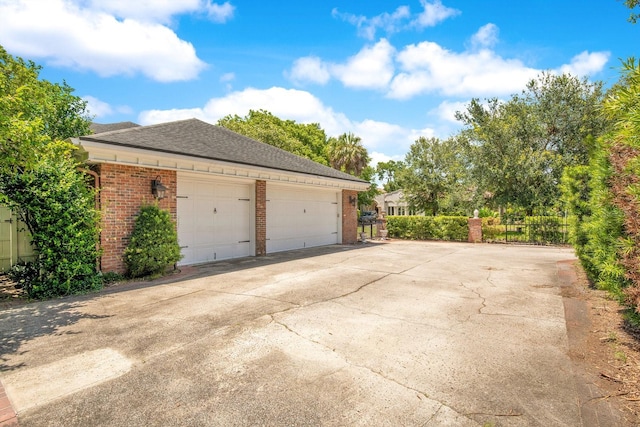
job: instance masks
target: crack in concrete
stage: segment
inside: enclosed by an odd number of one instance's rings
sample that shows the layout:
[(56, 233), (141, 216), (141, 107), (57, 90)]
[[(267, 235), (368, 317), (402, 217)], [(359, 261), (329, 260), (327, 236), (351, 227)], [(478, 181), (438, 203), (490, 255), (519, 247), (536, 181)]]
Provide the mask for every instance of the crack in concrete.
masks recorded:
[(363, 311), (361, 307), (353, 306), (339, 302), (335, 301), (332, 302), (348, 309), (357, 310), (364, 314), (368, 314), (374, 316), (384, 319), (392, 320), (396, 320), (405, 323), (418, 326), (422, 326), (440, 330), (445, 331), (449, 331), (450, 329), (427, 323), (413, 321), (405, 318), (390, 316), (386, 316), (382, 314), (370, 311)]
[[(326, 349), (335, 354), (349, 366), (365, 370), (385, 380), (393, 383), (407, 390), (414, 392), (421, 401), (423, 398), (441, 405), (438, 408), (430, 418), (424, 425), (426, 426), (441, 410), (445, 406), (457, 414), (466, 418), (471, 419), (464, 414), (449, 405), (431, 398), (427, 393), (409, 385), (401, 382), (385, 374), (381, 371), (370, 367), (353, 362), (335, 348), (330, 347), (319, 341), (305, 336), (299, 333), (283, 322), (270, 315), (271, 319), (271, 323), (277, 324), (289, 332), (302, 339)], [(341, 370), (340, 369), (330, 373), (332, 375)]]
[[(477, 290), (470, 287), (464, 284), (466, 283), (460, 281), (460, 285), (464, 288), (476, 295), (481, 301), (481, 305), (477, 310), (477, 314), (486, 314), (481, 311), (486, 308), (487, 308), (486, 303), (486, 298), (481, 295)], [(468, 321), (470, 319), (471, 315), (469, 315), (469, 317), (464, 321)]]

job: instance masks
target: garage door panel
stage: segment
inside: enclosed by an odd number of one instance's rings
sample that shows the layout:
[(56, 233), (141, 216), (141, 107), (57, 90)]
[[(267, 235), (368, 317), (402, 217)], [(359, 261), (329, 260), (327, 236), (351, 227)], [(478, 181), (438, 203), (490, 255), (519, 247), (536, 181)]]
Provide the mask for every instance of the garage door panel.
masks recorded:
[(253, 255), (253, 246), (251, 221), (252, 217), (251, 185), (223, 183), (212, 180), (182, 177), (178, 176), (178, 236), (184, 257), (180, 264), (191, 264)]
[(338, 194), (334, 192), (307, 190), (303, 191), (284, 187), (271, 187), (267, 186), (267, 252), (273, 252), (338, 243)]

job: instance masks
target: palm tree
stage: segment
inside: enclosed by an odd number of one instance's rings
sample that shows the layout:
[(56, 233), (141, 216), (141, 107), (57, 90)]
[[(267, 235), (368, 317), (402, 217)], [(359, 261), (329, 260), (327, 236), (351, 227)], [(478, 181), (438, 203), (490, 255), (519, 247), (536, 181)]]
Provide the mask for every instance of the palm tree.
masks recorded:
[(331, 167), (335, 169), (344, 171), (353, 175), (359, 176), (370, 160), (366, 148), (362, 145), (361, 138), (349, 132), (341, 135), (337, 138), (330, 138), (328, 142), (328, 155)]

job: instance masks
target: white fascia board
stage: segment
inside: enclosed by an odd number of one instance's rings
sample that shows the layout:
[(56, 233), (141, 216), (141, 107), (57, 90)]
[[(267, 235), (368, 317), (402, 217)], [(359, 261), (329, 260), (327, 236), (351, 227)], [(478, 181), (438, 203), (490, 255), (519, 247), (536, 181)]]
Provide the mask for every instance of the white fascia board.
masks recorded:
[(72, 142), (86, 153), (88, 163), (109, 163), (195, 173), (211, 176), (250, 180), (252, 181), (259, 180), (301, 185), (309, 185), (319, 187), (360, 191), (368, 190), (369, 184), (352, 181), (256, 166), (199, 158), (195, 157), (120, 146), (73, 138)]

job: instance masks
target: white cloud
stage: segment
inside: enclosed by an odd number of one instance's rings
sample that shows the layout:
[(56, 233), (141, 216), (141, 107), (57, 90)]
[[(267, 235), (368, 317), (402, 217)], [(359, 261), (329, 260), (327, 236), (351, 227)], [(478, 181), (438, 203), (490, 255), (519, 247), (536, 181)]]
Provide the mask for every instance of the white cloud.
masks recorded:
[[(498, 42), (498, 27), (490, 23), (481, 27), (470, 39), (470, 48), (461, 52), (452, 51), (430, 41), (407, 45), (399, 52), (385, 38), (373, 45), (363, 47), (359, 52), (342, 63), (326, 62), (317, 57), (306, 57), (298, 59), (287, 74), (294, 83), (307, 82), (325, 84), (331, 78), (338, 79), (346, 88), (383, 90), (389, 98), (404, 100), (422, 95), (431, 94), (460, 97), (502, 96), (520, 92), (530, 80), (535, 79), (544, 69), (530, 67), (519, 59), (502, 57), (491, 48)], [(601, 71), (610, 56), (609, 52), (596, 52), (590, 53), (586, 51), (572, 58), (570, 63), (556, 68), (554, 72), (565, 72), (583, 76)]]
[[(211, 2), (208, 0), (182, 0), (178, 1), (172, 0), (93, 0), (89, 1), (90, 9), (99, 12), (103, 12), (123, 19), (128, 18), (148, 22), (153, 22), (170, 23), (173, 16), (177, 15), (186, 14), (199, 13), (207, 15), (212, 21), (219, 22), (224, 22), (232, 17), (235, 8), (228, 2), (221, 4)], [(80, 5), (84, 3), (79, 0), (72, 0), (75, 4)]]
[(235, 74), (231, 72), (230, 72), (222, 75), (219, 80), (221, 81), (219, 82), (230, 82), (234, 80), (235, 80)]
[(442, 121), (459, 124), (455, 117), (456, 112), (462, 112), (466, 111), (469, 104), (469, 102), (457, 101), (447, 101), (445, 100), (439, 104), (436, 108), (430, 111), (429, 114), (433, 115)]
[(426, 0), (420, 0), (423, 7), (423, 11), (419, 15), (412, 23), (415, 26), (419, 28), (432, 27), (445, 20), (450, 17), (460, 14), (460, 11), (455, 9), (444, 6), (440, 0), (436, 0), (432, 3)]
[(113, 114), (113, 108), (109, 104), (98, 99), (92, 96), (84, 96), (83, 98), (87, 103), (87, 109), (90, 115), (96, 116), (97, 118), (107, 116)]
[(145, 125), (192, 118), (196, 118), (214, 124), (221, 118), (228, 115), (246, 116), (250, 110), (264, 109), (284, 120), (293, 120), (299, 123), (319, 123), (328, 136), (337, 136), (345, 132), (352, 132), (361, 137), (364, 146), (371, 152), (385, 153), (395, 159), (401, 159), (418, 136), (432, 136), (434, 133), (432, 129), (417, 130), (404, 128), (395, 124), (368, 119), (358, 122), (351, 120), (343, 114), (322, 103), (318, 98), (306, 91), (276, 87), (262, 90), (251, 88), (231, 93), (222, 98), (212, 98), (202, 107), (188, 109), (158, 110), (143, 111), (139, 116), (138, 123)]
[(345, 64), (333, 64), (330, 66), (331, 74), (341, 81), (346, 87), (359, 88), (383, 89), (389, 84), (394, 73), (393, 57), (395, 50), (393, 46), (385, 39), (381, 39), (378, 43), (370, 47), (365, 47), (355, 55), (347, 60)]
[(332, 15), (357, 27), (358, 35), (372, 41), (379, 29), (384, 30), (387, 36), (410, 28), (416, 28), (420, 29), (434, 26), (451, 17), (458, 15), (461, 11), (444, 6), (440, 0), (434, 0), (432, 3), (427, 0), (420, 0), (423, 10), (417, 14), (412, 14), (410, 10), (409, 6), (399, 6), (394, 12), (390, 13), (386, 12), (369, 18), (363, 15), (357, 15), (341, 12), (335, 7), (332, 11)]
[(327, 107), (317, 98), (308, 92), (294, 89), (287, 89), (279, 87), (274, 87), (264, 90), (249, 88), (231, 93), (221, 98), (211, 98), (204, 107), (180, 110), (153, 110), (142, 112), (139, 117), (140, 124), (152, 124), (195, 117), (214, 124), (219, 119), (227, 115), (234, 115), (245, 116), (251, 110), (257, 110), (264, 109), (283, 119), (290, 119), (302, 123), (320, 123), (328, 135), (338, 135), (351, 129), (351, 123), (343, 114), (334, 112), (331, 108)]
[(89, 95), (81, 97), (83, 100), (87, 101), (87, 111), (90, 116), (94, 116), (99, 119), (116, 113), (123, 114), (131, 114), (133, 113), (132, 109), (128, 106), (113, 106), (108, 103)]
[[(183, 0), (178, 2), (171, 0), (138, 0), (134, 1), (128, 0), (93, 0), (89, 1), (90, 9), (95, 12), (102, 12), (122, 19), (129, 18), (140, 21), (155, 22), (170, 22), (171, 16), (178, 14), (195, 12), (200, 6), (200, 0)], [(69, 2), (79, 7), (83, 4), (78, 0)]]
[(407, 99), (422, 94), (434, 92), (446, 95), (473, 96), (509, 94), (521, 90), (527, 82), (538, 74), (539, 70), (525, 66), (519, 59), (504, 59), (491, 50), (483, 49), (477, 52), (466, 52), (458, 53), (447, 50), (432, 42), (423, 42), (416, 45), (408, 45), (396, 56), (402, 72), (396, 75), (391, 83), (388, 96), (392, 98)]
[(398, 155), (390, 156), (386, 154), (375, 151), (369, 153), (370, 159), (371, 157), (370, 165), (375, 168), (377, 164), (383, 162), (387, 162), (391, 160), (396, 161), (404, 161), (406, 155)]
[(326, 84), (331, 78), (327, 64), (323, 62), (320, 58), (313, 56), (299, 58), (295, 61), (291, 70), (288, 74), (288, 77), (295, 83), (301, 84), (306, 82), (320, 84)]
[[(0, 44), (13, 53), (33, 59), (43, 58), (53, 65), (92, 71), (101, 76), (142, 74), (160, 82), (180, 81), (194, 79), (206, 66), (196, 55), (193, 45), (180, 39), (172, 29), (149, 20), (138, 20), (121, 15), (136, 16), (138, 2), (108, 1), (99, 9), (83, 8), (83, 3), (60, 0), (49, 0), (45, 2), (0, 0), (0, 14), (3, 18), (3, 23), (0, 27)], [(180, 9), (168, 0), (158, 3), (158, 7), (150, 7), (148, 0), (143, 3), (156, 12), (149, 15), (160, 20)]]
[(232, 6), (228, 1), (222, 4), (212, 3), (207, 3), (206, 6), (208, 16), (212, 21), (217, 22), (223, 23), (232, 18), (236, 7)]
[(609, 52), (596, 52), (590, 53), (585, 51), (573, 57), (570, 64), (565, 64), (558, 69), (562, 73), (572, 74), (581, 77), (588, 76), (594, 73), (596, 73), (602, 70), (604, 66), (608, 61), (610, 54)]
[(471, 41), (472, 49), (476, 50), (482, 48), (488, 48), (492, 47), (497, 43), (498, 39), (499, 29), (495, 24), (490, 23), (483, 26), (471, 37)]
[(371, 18), (363, 16), (357, 16), (352, 14), (339, 12), (337, 8), (332, 9), (332, 15), (341, 19), (357, 27), (358, 31), (358, 35), (367, 39), (374, 40), (377, 29), (383, 29), (389, 35), (399, 31), (405, 26), (404, 22), (411, 16), (409, 6), (399, 6), (394, 12), (390, 14), (386, 12)]
[(382, 39), (374, 45), (363, 47), (359, 52), (342, 63), (335, 63), (325, 62), (320, 58), (313, 56), (299, 58), (294, 63), (290, 71), (284, 73), (295, 83), (300, 84), (309, 83), (326, 84), (331, 77), (338, 79), (344, 86), (359, 89), (383, 89), (387, 87), (394, 73), (393, 57), (395, 53), (394, 47), (386, 39)]
[(362, 138), (363, 144), (370, 151), (378, 150), (390, 144), (395, 144), (400, 147), (407, 148), (411, 142), (408, 130), (398, 125), (369, 119), (366, 119), (361, 122), (354, 123), (353, 132)]

